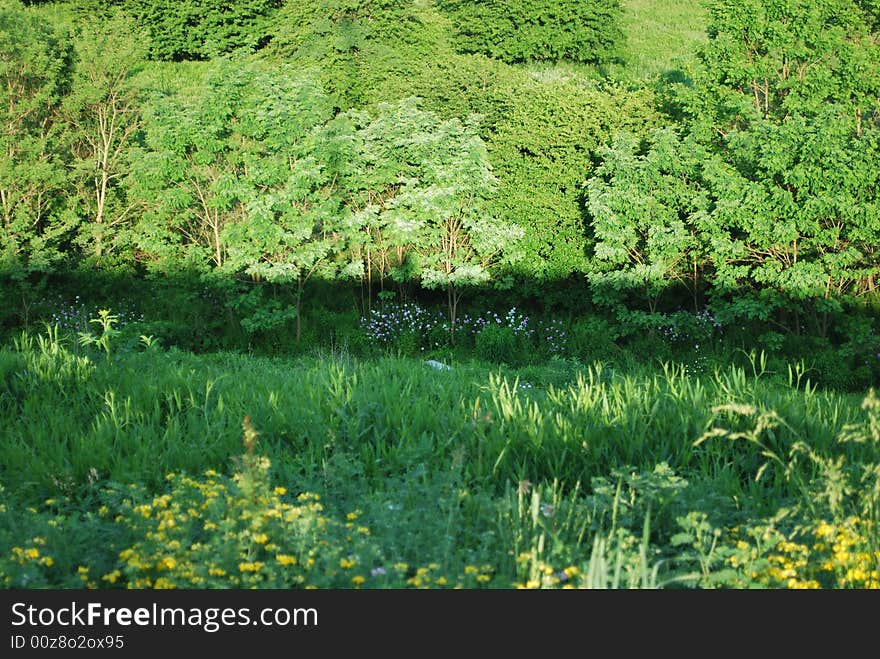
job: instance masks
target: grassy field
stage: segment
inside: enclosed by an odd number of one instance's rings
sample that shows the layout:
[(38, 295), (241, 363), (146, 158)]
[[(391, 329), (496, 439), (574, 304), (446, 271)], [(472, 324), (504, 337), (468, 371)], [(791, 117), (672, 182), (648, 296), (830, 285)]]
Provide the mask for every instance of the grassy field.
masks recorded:
[(624, 16), (623, 26), (626, 37), (625, 60), (624, 70), (636, 78), (648, 78), (678, 70), (687, 62), (693, 59), (695, 47), (706, 38), (706, 10), (701, 0), (623, 0)]
[(621, 372), (602, 364), (555, 360), (546, 365), (509, 369), (470, 360), (438, 369), (422, 360), (389, 357), (360, 360), (339, 351), (294, 359), (266, 359), (234, 354), (197, 355), (154, 347), (119, 353), (78, 346), (50, 333), (18, 340), (0, 351), (0, 470), (3, 476), (0, 575), (6, 587), (499, 587), (877, 587), (880, 552), (877, 536), (880, 405), (877, 398), (816, 391), (795, 372), (768, 375), (757, 356), (750, 366), (690, 376), (674, 365)]
[[(712, 327), (671, 347), (657, 333), (628, 333), (624, 351), (606, 322), (590, 317), (528, 325), (518, 316), (485, 332), (461, 318), (457, 344), (432, 344), (425, 337), (442, 338), (443, 326), (403, 326), (394, 341), (386, 341), (391, 320), (342, 328), (328, 311), (302, 341), (333, 334), (332, 346), (277, 358), (221, 351), (203, 325), (198, 309), (171, 322), (145, 320), (133, 311), (126, 335), (105, 323), (97, 335), (90, 314), (67, 304), (51, 328), (26, 332), (0, 345), (0, 582), (2, 588), (764, 588), (880, 588), (880, 401), (873, 391), (838, 392), (835, 384), (857, 382), (836, 353), (823, 370), (742, 351), (736, 337), (715, 346)], [(705, 35), (706, 11), (698, 0), (624, 0), (627, 43), (622, 63), (607, 71), (579, 65), (528, 65), (534, 75), (548, 79), (603, 76), (647, 80), (682, 71)], [(170, 65), (147, 68), (161, 88), (176, 84)], [(173, 347), (175, 336), (198, 354)], [(163, 331), (162, 342), (137, 334)]]

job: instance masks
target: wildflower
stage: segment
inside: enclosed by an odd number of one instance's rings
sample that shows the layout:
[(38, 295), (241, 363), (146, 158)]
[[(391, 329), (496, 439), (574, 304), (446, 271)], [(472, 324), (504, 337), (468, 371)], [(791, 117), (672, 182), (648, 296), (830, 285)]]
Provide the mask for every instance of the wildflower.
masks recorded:
[(171, 556), (166, 556), (161, 559), (157, 564), (157, 569), (162, 570), (172, 570), (176, 567), (177, 563), (176, 559)]
[(365, 582), (365, 578), (363, 576), (359, 575), (355, 575), (352, 579), (352, 583), (356, 586), (358, 586), (364, 583)]
[(102, 580), (106, 581), (111, 584), (113, 584), (122, 576), (120, 570), (115, 570), (107, 574), (102, 577)]

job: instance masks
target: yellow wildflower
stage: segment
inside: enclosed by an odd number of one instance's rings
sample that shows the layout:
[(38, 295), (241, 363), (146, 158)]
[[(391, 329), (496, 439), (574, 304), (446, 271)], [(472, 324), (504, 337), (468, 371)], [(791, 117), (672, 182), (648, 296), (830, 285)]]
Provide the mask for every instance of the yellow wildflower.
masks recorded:
[(162, 570), (172, 570), (177, 566), (177, 562), (175, 558), (171, 556), (166, 556), (161, 559), (157, 564), (157, 569)]
[(102, 580), (106, 581), (111, 584), (115, 583), (121, 576), (121, 572), (119, 570), (115, 570), (107, 574), (102, 577)]

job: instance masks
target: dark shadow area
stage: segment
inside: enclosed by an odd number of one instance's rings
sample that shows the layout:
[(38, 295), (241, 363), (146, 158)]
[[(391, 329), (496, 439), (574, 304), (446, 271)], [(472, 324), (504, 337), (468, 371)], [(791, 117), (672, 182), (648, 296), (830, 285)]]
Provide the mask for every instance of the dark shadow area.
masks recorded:
[(604, 290), (591, 284), (583, 273), (542, 281), (515, 271), (497, 277), (497, 283), (463, 289), (453, 329), (446, 291), (425, 290), (413, 282), (399, 288), (391, 282), (374, 284), (370, 293), (363, 284), (310, 279), (301, 298), (300, 337), (297, 341), (296, 287), (187, 272), (156, 274), (79, 269), (20, 279), (0, 272), (0, 336), (6, 344), (23, 331), (41, 334), (49, 324), (74, 341), (83, 334), (99, 334), (98, 311), (106, 308), (116, 316), (120, 346), (136, 351), (149, 344), (197, 353), (224, 351), (276, 356), (297, 355), (320, 349), (341, 350), (357, 355), (397, 354), (445, 360), (470, 357), (513, 366), (544, 363), (555, 358), (624, 363), (674, 362), (700, 364), (702, 369), (749, 361), (750, 355), (764, 353), (775, 363), (774, 370), (784, 375), (788, 364), (800, 362), (814, 383), (834, 389), (858, 391), (880, 384), (880, 300), (797, 300), (769, 290), (745, 292), (700, 290), (696, 305), (693, 291), (670, 285), (649, 302), (641, 291)]

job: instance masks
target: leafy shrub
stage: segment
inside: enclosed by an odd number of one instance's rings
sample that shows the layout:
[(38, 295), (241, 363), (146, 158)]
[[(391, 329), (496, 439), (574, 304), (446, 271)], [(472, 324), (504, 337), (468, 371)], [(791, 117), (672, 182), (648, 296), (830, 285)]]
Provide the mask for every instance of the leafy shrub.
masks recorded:
[(242, 0), (232, 3), (214, 0), (90, 0), (78, 8), (80, 12), (90, 16), (93, 12), (110, 13), (115, 8), (119, 8), (148, 30), (150, 37), (150, 54), (154, 59), (172, 61), (205, 59), (238, 49), (256, 50), (267, 42), (271, 19), (276, 9), (282, 5), (281, 0)]
[[(400, 2), (396, 0), (300, 0), (285, 3), (277, 15), (269, 48), (274, 55), (299, 66), (319, 68), (324, 87), (331, 91), (342, 109), (359, 108), (429, 90), (445, 77), (437, 73), (447, 68), (446, 60), (455, 56), (446, 19), (429, 3)], [(455, 116), (467, 116), (466, 111)]]
[(484, 327), (476, 336), (475, 340), (477, 354), (482, 358), (494, 362), (512, 364), (517, 364), (524, 360), (524, 347), (511, 327), (492, 324)]
[(470, 53), (481, 53), (510, 63), (569, 60), (578, 62), (603, 63), (613, 59), (622, 36), (620, 25), (621, 9), (619, 0), (516, 0), (512, 2), (474, 2), (470, 0), (438, 0), (438, 8), (451, 18), (457, 27), (457, 34), (461, 50)]

